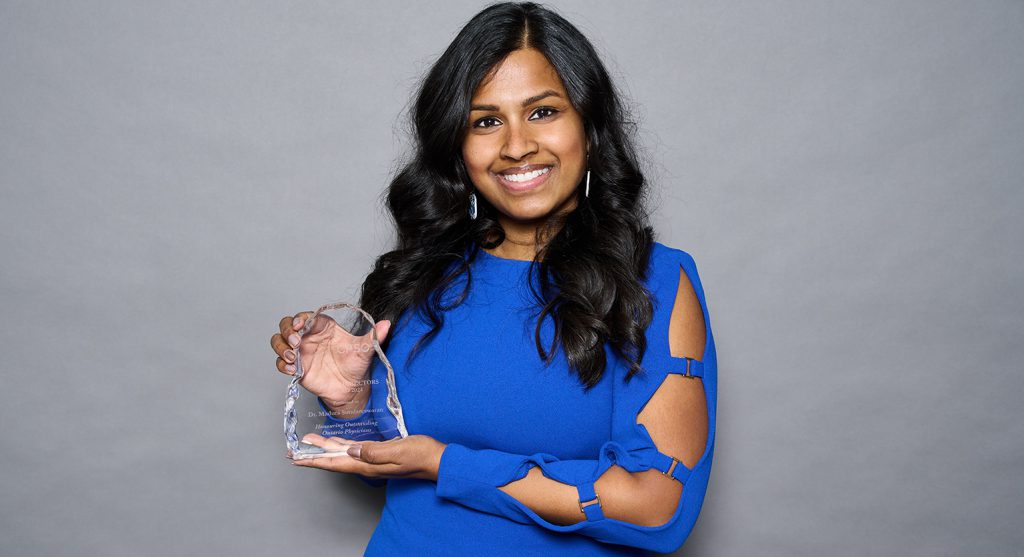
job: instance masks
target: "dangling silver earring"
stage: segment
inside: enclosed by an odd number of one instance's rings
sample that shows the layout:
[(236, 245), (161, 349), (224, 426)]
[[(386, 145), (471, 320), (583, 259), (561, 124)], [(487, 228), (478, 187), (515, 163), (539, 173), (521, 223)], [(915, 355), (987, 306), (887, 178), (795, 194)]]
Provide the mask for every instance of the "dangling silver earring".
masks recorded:
[(471, 193), (469, 197), (469, 216), (471, 220), (475, 220), (477, 217), (477, 201), (475, 193)]
[(589, 192), (590, 174), (590, 170), (588, 169), (586, 173), (585, 186), (585, 197), (589, 197)]

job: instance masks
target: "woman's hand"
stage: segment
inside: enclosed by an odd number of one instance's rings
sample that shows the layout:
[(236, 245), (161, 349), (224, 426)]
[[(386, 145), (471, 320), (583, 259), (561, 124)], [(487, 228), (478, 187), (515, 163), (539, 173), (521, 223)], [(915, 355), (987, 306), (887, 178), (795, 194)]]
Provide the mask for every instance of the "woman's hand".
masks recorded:
[(329, 451), (339, 451), (347, 449), (347, 455), (296, 460), (292, 464), (339, 472), (354, 473), (373, 478), (409, 478), (428, 479), (436, 482), (442, 454), (447, 445), (425, 435), (414, 435), (382, 441), (352, 441), (337, 437), (325, 438), (316, 434), (308, 434), (302, 438), (304, 443), (312, 444)]
[[(277, 370), (289, 376), (295, 373), (295, 350), (299, 349), (302, 360), (304, 373), (300, 382), (308, 391), (321, 398), (331, 409), (340, 409), (353, 400), (359, 400), (365, 404), (369, 386), (366, 381), (370, 364), (375, 354), (372, 342), (372, 331), (360, 336), (353, 336), (326, 315), (317, 315), (311, 329), (300, 339), (298, 333), (313, 313), (303, 312), (296, 315), (283, 317), (279, 324), (280, 332), (271, 337), (271, 345), (278, 357), (276, 362)], [(375, 324), (378, 340), (384, 342), (392, 322), (384, 320)], [(357, 405), (361, 411), (364, 405)]]

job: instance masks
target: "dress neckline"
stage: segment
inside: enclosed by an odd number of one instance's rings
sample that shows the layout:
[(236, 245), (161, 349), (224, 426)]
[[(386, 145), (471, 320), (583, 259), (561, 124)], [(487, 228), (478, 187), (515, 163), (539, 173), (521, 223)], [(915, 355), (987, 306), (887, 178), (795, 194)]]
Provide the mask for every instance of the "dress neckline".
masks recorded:
[(532, 263), (532, 260), (522, 260), (505, 258), (494, 255), (486, 251), (481, 247), (479, 247), (478, 252), (483, 257), (489, 260), (493, 260), (495, 261), (513, 265), (518, 264), (524, 265), (528, 265)]

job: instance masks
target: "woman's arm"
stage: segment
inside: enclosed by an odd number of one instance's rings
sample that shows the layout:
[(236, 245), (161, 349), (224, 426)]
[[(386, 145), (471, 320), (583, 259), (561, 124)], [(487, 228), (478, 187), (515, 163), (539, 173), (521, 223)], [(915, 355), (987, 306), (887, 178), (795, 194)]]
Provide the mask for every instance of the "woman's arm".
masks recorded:
[[(645, 426), (658, 449), (692, 469), (703, 454), (708, 437), (708, 415), (702, 379), (670, 374), (645, 406), (637, 421)], [(672, 518), (679, 503), (683, 485), (655, 469), (632, 473), (614, 464), (593, 484), (605, 517), (646, 526), (658, 526), (666, 523)], [(579, 506), (577, 488), (545, 477), (539, 468), (530, 468), (526, 477), (498, 488), (518, 500), (552, 523), (563, 525), (575, 524), (588, 518)], [(706, 341), (705, 326), (701, 304), (681, 267), (680, 278), (669, 328), (670, 347), (673, 356), (702, 359)]]
[(550, 454), (516, 455), (484, 448), (476, 449), (449, 443), (442, 456), (436, 493), (442, 498), (526, 524), (535, 523), (554, 531), (588, 536), (606, 542), (670, 553), (682, 545), (696, 521), (709, 481), (714, 439), (714, 408), (717, 395), (717, 360), (700, 283), (691, 257), (679, 251), (679, 279), (668, 332), (668, 349), (655, 350), (643, 358), (647, 377), (636, 377), (626, 386), (616, 377), (613, 439), (603, 445), (596, 460), (560, 460)]
[[(677, 459), (689, 469), (694, 467), (704, 451), (707, 433), (707, 412), (701, 379), (675, 375), (668, 378), (649, 403), (640, 420), (649, 431), (659, 450)], [(680, 483), (656, 470), (631, 473), (614, 464), (593, 484), (605, 517), (645, 526), (659, 526), (669, 522), (677, 509), (683, 487)], [(577, 488), (546, 477), (538, 466), (529, 470), (526, 477), (498, 488), (521, 502), (545, 519), (555, 524), (568, 525), (587, 520), (585, 513), (580, 509)]]

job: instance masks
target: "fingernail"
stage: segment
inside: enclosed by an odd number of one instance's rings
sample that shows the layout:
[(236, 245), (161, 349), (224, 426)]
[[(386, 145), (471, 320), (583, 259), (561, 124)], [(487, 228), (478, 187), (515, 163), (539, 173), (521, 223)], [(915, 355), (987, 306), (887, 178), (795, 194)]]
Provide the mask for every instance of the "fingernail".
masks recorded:
[(293, 364), (287, 364), (284, 366), (286, 371), (293, 372), (293, 374), (296, 370), (296, 366)]
[(288, 338), (288, 342), (293, 348), (298, 346), (298, 345), (300, 341), (300, 337), (296, 334), (291, 334)]
[(361, 450), (361, 445), (352, 445), (347, 450), (347, 454), (352, 457), (357, 459), (360, 458)]
[(298, 328), (302, 321), (302, 319), (296, 316), (293, 320), (293, 328)]
[(285, 361), (289, 362), (293, 362), (295, 354), (293, 350), (288, 350), (283, 353), (283, 357)]

